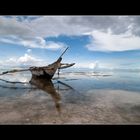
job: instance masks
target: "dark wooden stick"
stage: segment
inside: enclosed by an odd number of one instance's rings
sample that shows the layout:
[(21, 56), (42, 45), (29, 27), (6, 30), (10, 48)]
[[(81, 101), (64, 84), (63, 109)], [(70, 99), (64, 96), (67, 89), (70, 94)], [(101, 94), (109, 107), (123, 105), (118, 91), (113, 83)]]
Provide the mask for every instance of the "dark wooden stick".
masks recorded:
[(22, 70), (18, 69), (16, 69), (14, 70), (6, 71), (1, 73), (0, 75), (4, 75), (5, 74), (18, 72), (27, 71), (31, 69), (20, 69)]

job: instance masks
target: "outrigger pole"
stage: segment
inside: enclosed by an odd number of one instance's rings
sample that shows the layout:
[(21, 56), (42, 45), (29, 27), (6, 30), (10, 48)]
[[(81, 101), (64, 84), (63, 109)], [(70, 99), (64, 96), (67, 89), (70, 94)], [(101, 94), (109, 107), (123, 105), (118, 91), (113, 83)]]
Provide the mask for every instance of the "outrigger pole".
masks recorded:
[(20, 72), (25, 71), (29, 71), (31, 69), (29, 68), (27, 69), (23, 69), (19, 70), (21, 69), (16, 69), (8, 71), (2, 72), (0, 75), (2, 75), (10, 73)]

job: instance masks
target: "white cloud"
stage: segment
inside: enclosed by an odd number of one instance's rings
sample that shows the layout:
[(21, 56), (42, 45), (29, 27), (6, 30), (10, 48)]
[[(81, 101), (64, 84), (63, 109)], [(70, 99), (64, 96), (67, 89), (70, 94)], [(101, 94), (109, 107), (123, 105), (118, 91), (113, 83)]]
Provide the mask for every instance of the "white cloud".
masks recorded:
[(129, 29), (127, 28), (131, 28), (133, 34), (135, 34), (140, 35), (140, 29), (139, 25), (140, 21), (140, 16), (43, 16), (39, 18), (37, 18), (37, 19), (30, 22), (30, 23), (27, 21), (22, 23), (25, 25), (33, 32), (39, 36), (47, 37), (50, 36), (57, 36), (62, 34), (69, 35), (81, 35), (87, 32), (89, 32), (93, 30), (97, 30), (107, 32), (108, 29), (110, 28), (114, 34), (120, 34), (125, 32)]
[(89, 68), (92, 69), (97, 69), (99, 66), (99, 62), (97, 61), (94, 62), (89, 64)]
[(33, 34), (26, 25), (25, 27), (24, 24), (16, 20), (18, 19), (14, 18), (6, 18), (2, 16), (0, 16), (0, 36), (11, 35), (26, 36), (33, 36)]
[(14, 35), (35, 37), (37, 36), (44, 37), (53, 36), (57, 36), (62, 34), (69, 35), (81, 35), (87, 32), (89, 32), (93, 30), (105, 31), (105, 32), (110, 28), (114, 34), (120, 34), (126, 32), (130, 27), (134, 35), (135, 34), (140, 34), (140, 29), (139, 25), (140, 21), (140, 16), (39, 16), (11, 16), (13, 18), (8, 18), (1, 16), (0, 17), (0, 35)]
[[(66, 45), (60, 42), (56, 43), (57, 42), (46, 42), (44, 38), (44, 37), (48, 36), (51, 36), (50, 32), (52, 32), (56, 29), (51, 29), (50, 25), (56, 24), (58, 23), (53, 23), (51, 19), (51, 21), (47, 20), (47, 29), (44, 25), (46, 20), (42, 17), (44, 22), (42, 22), (37, 18), (33, 20), (23, 20), (22, 15), (19, 22), (19, 18), (16, 17), (18, 16), (12, 16), (12, 18), (7, 18), (0, 16), (0, 42), (5, 43), (20, 45), (25, 46), (23, 47), (34, 48), (40, 48), (53, 50), (57, 50), (62, 48)], [(39, 20), (39, 22), (37, 22), (34, 26), (34, 20), (37, 21)], [(43, 36), (42, 30), (44, 33), (45, 31), (45, 36)], [(49, 18), (44, 18), (46, 19), (50, 18), (48, 17)], [(33, 18), (32, 15), (31, 18)], [(48, 21), (49, 23), (49, 25), (48, 25)], [(60, 27), (59, 30), (61, 30)], [(50, 30), (49, 31), (49, 32), (46, 31)]]
[[(23, 16), (12, 16), (12, 18), (8, 18), (0, 16), (0, 36), (7, 35), (13, 35), (23, 37), (27, 36), (30, 37), (34, 37), (38, 36), (44, 38), (44, 37), (57, 36), (62, 34), (69, 35), (80, 35), (84, 32), (87, 31), (85, 32), (89, 31), (89, 27), (87, 26), (83, 26), (83, 25), (78, 23), (78, 24), (74, 22), (74, 24), (71, 23), (71, 18), (73, 21), (73, 16), (40, 16), (40, 18), (37, 18), (33, 20), (25, 20), (31, 18), (31, 16), (30, 16), (24, 20), (25, 19), (21, 17)], [(76, 18), (78, 18), (77, 16)]]
[(26, 63), (31, 64), (33, 64), (31, 63), (42, 61), (39, 59), (37, 59), (33, 57), (28, 54), (24, 54), (24, 56), (19, 57), (17, 60), (18, 63), (23, 64), (28, 64)]
[[(65, 34), (66, 35), (80, 35), (84, 33), (85, 32), (90, 31), (88, 30), (92, 28), (88, 28), (90, 27), (84, 25), (84, 27), (82, 24), (83, 20), (80, 25), (79, 23), (75, 23), (75, 20), (79, 18), (78, 16), (73, 19), (74, 16), (44, 16), (42, 17), (37, 19), (31, 22), (30, 23), (30, 24), (26, 22), (25, 24), (29, 27), (34, 28), (36, 33), (38, 33), (38, 35), (46, 37), (53, 36), (57, 36)], [(73, 20), (71, 23), (71, 19)]]
[(113, 34), (110, 32), (104, 33), (106, 32), (96, 31), (98, 30), (91, 32), (91, 43), (86, 46), (89, 49), (87, 50), (94, 51), (120, 51), (135, 50), (140, 49), (140, 37), (134, 35), (128, 30), (129, 31), (122, 34), (117, 35)]
[[(92, 39), (91, 44), (87, 45), (87, 48), (92, 51), (98, 50), (99, 51), (123, 51), (128, 50), (139, 49), (140, 48), (138, 44), (139, 44), (140, 29), (139, 25), (140, 21), (140, 16), (42, 16), (38, 17), (26, 16), (12, 16), (12, 18), (7, 18), (0, 16), (0, 42), (2, 42), (22, 45), (26, 47), (33, 48), (42, 48), (56, 50), (65, 46), (63, 43), (46, 42), (44, 38), (46, 37), (62, 35), (83, 35), (89, 32), (94, 31), (90, 34), (92, 35)], [(131, 30), (131, 34), (127, 33)]]
[(74, 65), (73, 67), (76, 68), (84, 68), (97, 69), (99, 66), (99, 62), (97, 61), (93, 62), (85, 62), (79, 63), (79, 62)]
[(4, 61), (0, 61), (0, 65), (3, 67), (4, 66), (8, 67), (15, 66), (42, 66), (43, 64), (46, 65), (46, 61), (43, 60), (32, 56), (26, 53), (22, 56), (17, 58), (18, 57), (13, 57), (8, 59)]
[(0, 37), (0, 42), (13, 44), (17, 45), (21, 45), (28, 48), (39, 48), (52, 50), (56, 50), (64, 48), (66, 45), (63, 43), (59, 42), (55, 43), (57, 42), (47, 41), (46, 43), (45, 39), (44, 39), (41, 37), (30, 38), (32, 37), (28, 38), (25, 38), (27, 37), (22, 38), (14, 36), (10, 36), (8, 37)]
[(60, 42), (57, 43), (50, 41), (46, 43), (46, 48), (45, 46), (46, 49), (55, 50), (61, 49), (65, 47), (66, 45)]

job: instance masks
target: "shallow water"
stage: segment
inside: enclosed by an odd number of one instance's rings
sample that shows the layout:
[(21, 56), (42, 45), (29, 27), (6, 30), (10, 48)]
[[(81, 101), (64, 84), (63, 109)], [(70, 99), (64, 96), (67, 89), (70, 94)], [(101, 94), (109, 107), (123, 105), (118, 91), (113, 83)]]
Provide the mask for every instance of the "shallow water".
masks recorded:
[(59, 79), (57, 79), (57, 75), (54, 76), (54, 80), (50, 81), (42, 79), (37, 79), (31, 78), (31, 73), (21, 73), (9, 75), (2, 76), (1, 78), (10, 81), (14, 81), (23, 82), (25, 83), (10, 83), (0, 80), (0, 123), (3, 124), (61, 124), (140, 124), (140, 73), (136, 72), (108, 72), (104, 73), (80, 72), (65, 72), (60, 73)]

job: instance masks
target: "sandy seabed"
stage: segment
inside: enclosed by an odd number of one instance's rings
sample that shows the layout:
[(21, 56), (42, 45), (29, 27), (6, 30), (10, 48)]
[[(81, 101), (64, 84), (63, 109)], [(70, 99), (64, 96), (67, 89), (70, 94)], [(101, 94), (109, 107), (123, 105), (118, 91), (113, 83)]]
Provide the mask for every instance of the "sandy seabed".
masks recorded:
[(59, 93), (61, 99), (58, 101), (55, 100), (48, 94), (43, 93), (43, 91), (39, 91), (39, 97), (37, 92), (29, 92), (19, 97), (15, 97), (11, 99), (4, 97), (0, 97), (0, 124), (140, 124), (140, 95), (138, 92), (134, 92), (122, 90), (98, 89), (89, 90), (83, 95), (79, 99), (78, 93), (63, 92)]

